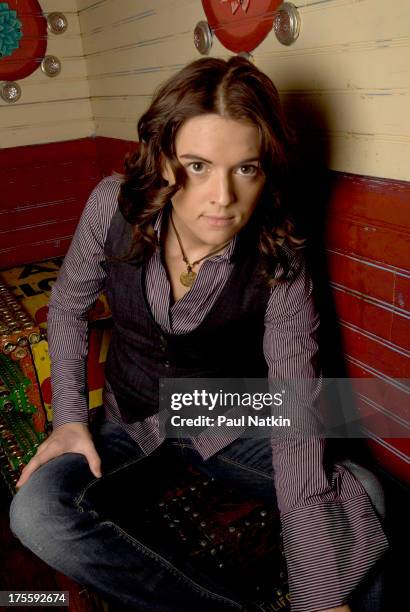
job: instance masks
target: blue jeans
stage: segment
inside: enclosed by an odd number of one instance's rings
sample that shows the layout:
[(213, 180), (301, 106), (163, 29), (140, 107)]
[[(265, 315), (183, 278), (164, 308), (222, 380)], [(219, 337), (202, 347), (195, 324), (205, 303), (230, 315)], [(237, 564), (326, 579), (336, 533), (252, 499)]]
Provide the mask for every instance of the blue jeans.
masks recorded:
[[(95, 444), (102, 461), (102, 478), (97, 479), (93, 476), (83, 455), (75, 453), (67, 453), (50, 461), (35, 472), (13, 499), (10, 514), (12, 530), (22, 543), (52, 567), (71, 577), (75, 580), (100, 592), (110, 600), (121, 602), (122, 606), (142, 611), (175, 612), (215, 612), (231, 610), (246, 610), (245, 606), (222, 587), (217, 588), (204, 577), (194, 578), (156, 551), (149, 548), (112, 521), (101, 519), (92, 504), (93, 494), (99, 488), (100, 495), (110, 496), (110, 483), (117, 473), (147, 459), (139, 447), (119, 425), (105, 421), (94, 437)], [(162, 453), (171, 447), (208, 475), (223, 478), (248, 490), (251, 495), (257, 495), (275, 501), (272, 470), (271, 450), (269, 440), (244, 440), (235, 441), (205, 463), (187, 440), (167, 440), (157, 452)], [(382, 575), (380, 571), (366, 583), (357, 598), (357, 612), (381, 612)], [(137, 483), (129, 482), (125, 495), (143, 495)]]

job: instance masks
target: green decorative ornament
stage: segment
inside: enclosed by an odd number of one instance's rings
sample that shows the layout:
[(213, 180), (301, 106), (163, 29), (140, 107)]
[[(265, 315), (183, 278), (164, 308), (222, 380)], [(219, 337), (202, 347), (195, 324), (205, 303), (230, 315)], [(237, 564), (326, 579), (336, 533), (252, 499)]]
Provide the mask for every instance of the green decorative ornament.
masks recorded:
[(23, 34), (21, 30), (22, 24), (17, 17), (17, 12), (10, 9), (8, 4), (4, 2), (0, 2), (0, 59), (4, 57), (11, 56), (15, 50), (19, 48), (20, 40)]

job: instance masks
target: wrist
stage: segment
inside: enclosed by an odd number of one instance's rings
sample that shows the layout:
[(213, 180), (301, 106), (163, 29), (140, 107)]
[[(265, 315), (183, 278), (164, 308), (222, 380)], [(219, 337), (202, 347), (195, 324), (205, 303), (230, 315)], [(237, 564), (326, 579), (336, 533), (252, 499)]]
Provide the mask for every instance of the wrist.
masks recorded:
[(88, 423), (78, 421), (80, 422), (70, 422), (58, 424), (54, 424), (53, 427), (53, 431), (59, 431), (63, 429), (66, 430), (89, 430)]
[(351, 612), (350, 606), (346, 604), (344, 604), (344, 605), (336, 607), (329, 608), (322, 610), (316, 612)]

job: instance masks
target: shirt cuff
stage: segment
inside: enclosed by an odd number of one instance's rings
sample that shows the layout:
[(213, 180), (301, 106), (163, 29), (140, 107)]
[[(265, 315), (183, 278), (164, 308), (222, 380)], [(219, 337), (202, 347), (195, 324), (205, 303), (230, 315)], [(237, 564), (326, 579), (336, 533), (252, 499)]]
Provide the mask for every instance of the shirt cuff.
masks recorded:
[(319, 504), (297, 508), (281, 516), (284, 548), (287, 563), (292, 612), (310, 612), (339, 606), (348, 603), (353, 592), (388, 547), (388, 543), (378, 518), (368, 497), (364, 494), (350, 499), (330, 501)]
[(51, 378), (52, 382), (52, 400), (53, 422), (53, 430), (66, 423), (77, 422), (88, 423), (88, 403), (86, 383), (86, 370), (84, 360), (60, 360), (52, 362), (51, 368), (52, 372)]

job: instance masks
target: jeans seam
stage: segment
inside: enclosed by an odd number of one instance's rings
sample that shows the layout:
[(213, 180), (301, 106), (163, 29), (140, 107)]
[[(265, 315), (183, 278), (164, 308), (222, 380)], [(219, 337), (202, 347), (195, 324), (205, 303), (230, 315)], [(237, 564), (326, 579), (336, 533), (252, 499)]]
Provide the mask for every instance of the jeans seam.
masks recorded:
[(271, 480), (273, 483), (273, 477), (267, 474), (267, 473), (256, 469), (245, 465), (244, 464), (226, 457), (222, 456), (221, 455), (218, 459), (227, 463), (229, 463), (249, 472), (254, 473), (267, 479), (267, 480)]
[(141, 542), (133, 537), (116, 524), (111, 521), (103, 521), (100, 525), (106, 525), (113, 528), (116, 533), (128, 541), (143, 554), (158, 562), (165, 569), (179, 578), (180, 578), (195, 591), (209, 599), (216, 599), (227, 603), (235, 608), (243, 609), (242, 605), (227, 597), (218, 594), (200, 585), (193, 580), (176, 567), (168, 560), (146, 546)]
[(77, 496), (74, 498), (74, 502), (78, 509), (83, 510), (80, 505), (83, 500), (85, 494), (88, 490), (90, 488), (95, 484), (105, 478), (129, 466), (137, 463), (141, 460), (145, 458), (145, 456), (142, 456), (135, 459), (128, 461), (112, 470), (108, 471), (107, 473), (103, 475), (99, 478), (95, 478), (90, 481), (83, 489), (81, 489)]
[[(142, 553), (148, 556), (155, 560), (171, 573), (183, 579), (191, 588), (209, 599), (216, 599), (227, 603), (232, 607), (238, 609), (243, 609), (242, 605), (233, 600), (213, 592), (198, 584), (188, 577), (175, 567), (168, 561), (156, 552), (151, 550), (122, 529), (119, 525), (110, 521), (102, 521), (100, 525), (106, 525), (112, 527), (118, 534), (128, 541)], [(74, 500), (75, 505), (80, 512), (84, 512), (84, 509), (80, 505), (88, 489), (102, 479), (95, 478), (82, 489)], [(145, 457), (143, 456), (125, 463), (103, 476), (103, 478), (131, 465), (137, 463)], [(98, 514), (91, 510), (90, 512), (97, 518)]]
[(190, 444), (188, 444), (180, 442), (170, 442), (171, 447), (172, 446), (175, 446), (187, 448), (192, 448)]

